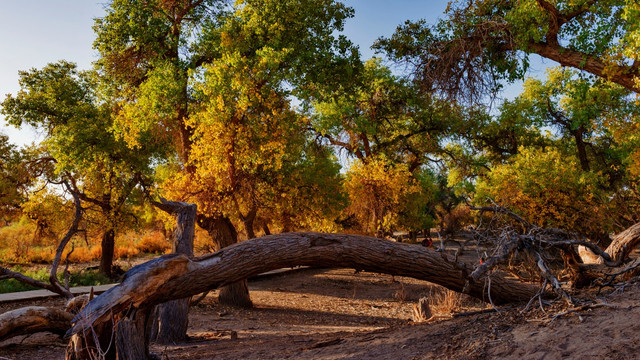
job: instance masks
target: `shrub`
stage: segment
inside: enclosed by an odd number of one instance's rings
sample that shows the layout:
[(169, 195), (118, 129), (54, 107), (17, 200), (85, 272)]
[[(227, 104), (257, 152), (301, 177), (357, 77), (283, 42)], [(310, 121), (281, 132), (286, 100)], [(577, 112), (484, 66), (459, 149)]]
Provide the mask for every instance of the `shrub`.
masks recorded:
[(484, 202), (488, 198), (494, 199), (498, 204), (508, 207), (522, 216), (528, 221), (542, 227), (557, 227), (587, 235), (611, 232), (612, 220), (609, 216), (601, 189), (602, 176), (596, 173), (582, 171), (576, 158), (562, 153), (556, 149), (521, 148), (511, 163), (496, 166), (485, 179), (478, 182), (475, 202)]
[(405, 164), (392, 164), (384, 159), (376, 158), (365, 164), (357, 162), (350, 168), (345, 181), (345, 187), (349, 197), (349, 204), (348, 211), (354, 214), (363, 227), (365, 232), (370, 234), (388, 232), (394, 230), (400, 225), (403, 213), (415, 212), (407, 208), (410, 205), (416, 205), (410, 199), (423, 196), (423, 190), (419, 181), (414, 177)]
[(152, 254), (150, 253), (158, 254), (162, 254), (171, 249), (171, 245), (160, 231), (152, 231), (144, 234), (140, 240), (136, 245), (139, 252), (143, 253)]

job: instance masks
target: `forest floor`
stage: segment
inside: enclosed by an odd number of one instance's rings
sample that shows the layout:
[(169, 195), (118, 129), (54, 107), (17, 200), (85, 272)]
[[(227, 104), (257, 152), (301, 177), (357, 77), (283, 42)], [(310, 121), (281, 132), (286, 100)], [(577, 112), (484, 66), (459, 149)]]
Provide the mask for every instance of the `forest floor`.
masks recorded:
[[(249, 282), (254, 308), (249, 310), (236, 309), (217, 304), (215, 291), (190, 311), (189, 340), (170, 346), (152, 346), (152, 351), (166, 359), (396, 359), (552, 359), (571, 358), (594, 359), (637, 359), (640, 343), (640, 285), (632, 284), (613, 293), (609, 290), (598, 296), (592, 290), (577, 294), (577, 298), (589, 299), (600, 304), (556, 317), (567, 309), (557, 302), (541, 311), (537, 302), (528, 312), (520, 314), (526, 304), (518, 304), (492, 311), (490, 306), (420, 280), (342, 269), (309, 269)], [(0, 343), (0, 359), (63, 359), (66, 344), (60, 337), (50, 334), (38, 334), (27, 338), (17, 337)], [(436, 318), (428, 322), (416, 323), (412, 321), (413, 305), (422, 297), (428, 297)], [(0, 304), (0, 313), (27, 305), (62, 306), (62, 299), (45, 300)]]

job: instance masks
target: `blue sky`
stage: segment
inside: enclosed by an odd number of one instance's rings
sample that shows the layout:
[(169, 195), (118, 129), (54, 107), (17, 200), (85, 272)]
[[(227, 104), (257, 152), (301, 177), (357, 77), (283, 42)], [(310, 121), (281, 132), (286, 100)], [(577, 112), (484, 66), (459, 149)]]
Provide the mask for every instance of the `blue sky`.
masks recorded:
[[(89, 68), (97, 56), (92, 47), (94, 36), (92, 29), (94, 19), (104, 15), (104, 1), (84, 0), (25, 0), (15, 1), (5, 0), (0, 2), (0, 71), (0, 95), (3, 100), (7, 93), (15, 94), (18, 90), (18, 71), (42, 67), (48, 63), (63, 59), (77, 63), (81, 69)], [(416, 20), (424, 18), (429, 22), (434, 22), (444, 13), (448, 0), (345, 0), (345, 3), (355, 9), (355, 17), (349, 20), (345, 27), (345, 34), (355, 43), (359, 45), (364, 58), (369, 58), (375, 54), (368, 48), (379, 36), (390, 36), (398, 25), (409, 19)], [(6, 127), (0, 114), (0, 131), (10, 136), (11, 141), (22, 146), (41, 139), (33, 130), (25, 129), (18, 131), (12, 127)]]

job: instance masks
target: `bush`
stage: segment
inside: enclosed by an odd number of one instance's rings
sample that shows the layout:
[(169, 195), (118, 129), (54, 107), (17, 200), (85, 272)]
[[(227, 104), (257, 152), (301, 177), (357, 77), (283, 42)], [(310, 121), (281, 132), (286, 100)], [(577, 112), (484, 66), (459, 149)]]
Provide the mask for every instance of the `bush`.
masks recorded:
[[(349, 197), (349, 206), (347, 211), (355, 215), (365, 232), (371, 234), (378, 234), (394, 230), (399, 227), (402, 222), (404, 214), (415, 213), (419, 208), (412, 199), (425, 196), (421, 183), (414, 177), (405, 164), (392, 164), (384, 159), (380, 158), (371, 160), (365, 164), (357, 162), (350, 168), (345, 181), (345, 187)], [(419, 220), (413, 219), (411, 225), (417, 224)], [(415, 210), (408, 207), (414, 206)]]
[(162, 254), (171, 249), (171, 245), (160, 231), (152, 231), (144, 234), (141, 239), (136, 245), (139, 252), (143, 253), (152, 254)]
[(613, 219), (609, 217), (604, 194), (600, 189), (603, 179), (600, 174), (582, 171), (575, 156), (563, 154), (557, 149), (521, 148), (511, 163), (497, 166), (489, 173), (488, 177), (478, 182), (475, 202), (485, 203), (487, 198), (492, 198), (500, 205), (508, 207), (532, 223), (542, 227), (556, 227), (588, 235), (611, 232)]

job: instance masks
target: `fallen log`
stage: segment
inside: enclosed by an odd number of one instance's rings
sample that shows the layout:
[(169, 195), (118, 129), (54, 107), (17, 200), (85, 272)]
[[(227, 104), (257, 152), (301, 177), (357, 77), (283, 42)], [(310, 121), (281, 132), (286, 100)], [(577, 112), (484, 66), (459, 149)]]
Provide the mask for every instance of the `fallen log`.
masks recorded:
[(73, 316), (71, 313), (59, 309), (46, 307), (30, 306), (3, 313), (0, 317), (0, 341), (16, 336), (33, 334), (39, 332), (51, 332), (59, 335), (63, 335), (70, 329)]
[[(188, 297), (274, 269), (298, 266), (321, 267), (348, 267), (360, 270), (412, 277), (429, 281), (459, 292), (466, 288), (468, 294), (480, 299), (488, 299), (484, 278), (474, 282), (469, 276), (473, 270), (473, 265), (457, 261), (451, 256), (418, 246), (356, 235), (312, 233), (287, 233), (267, 236), (233, 245), (215, 253), (192, 259), (184, 255), (167, 255), (132, 268), (121, 283), (91, 301), (73, 320), (73, 326), (66, 335), (87, 334), (102, 324), (113, 321), (115, 329), (122, 316), (131, 313), (141, 313), (155, 305), (166, 301)], [(536, 286), (522, 283), (494, 272), (491, 276), (491, 298), (494, 303), (502, 303), (527, 300), (539, 292)], [(127, 342), (132, 339), (120, 339), (116, 336), (116, 346), (119, 341)]]
[[(612, 241), (605, 251), (611, 257), (613, 261), (620, 261), (626, 259), (629, 255), (640, 243), (640, 223), (638, 223), (613, 236), (612, 237)], [(599, 258), (596, 263), (601, 264), (605, 263), (604, 259)]]

